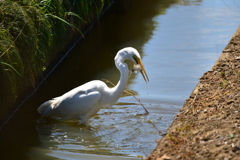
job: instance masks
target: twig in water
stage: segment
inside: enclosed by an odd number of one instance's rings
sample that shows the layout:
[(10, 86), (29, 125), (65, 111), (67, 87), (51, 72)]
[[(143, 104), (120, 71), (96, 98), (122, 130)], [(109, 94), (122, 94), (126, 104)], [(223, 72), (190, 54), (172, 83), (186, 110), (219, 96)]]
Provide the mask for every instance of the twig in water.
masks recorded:
[[(125, 90), (123, 91), (129, 95), (133, 96), (140, 104), (144, 109), (146, 113), (147, 116), (149, 113), (147, 109), (145, 107), (141, 102), (139, 98), (137, 98), (134, 94), (132, 90), (132, 92), (130, 91)], [(102, 79), (104, 82), (109, 83), (113, 86), (115, 86), (112, 82), (106, 79)]]
[(162, 134), (162, 130), (161, 132), (151, 120), (151, 123), (153, 126), (158, 132), (160, 136), (163, 136), (165, 134)]
[(140, 104), (144, 109), (146, 113), (147, 116), (149, 113), (147, 109), (145, 107), (141, 102), (139, 98), (138, 98), (129, 91), (124, 90), (124, 92), (134, 97)]

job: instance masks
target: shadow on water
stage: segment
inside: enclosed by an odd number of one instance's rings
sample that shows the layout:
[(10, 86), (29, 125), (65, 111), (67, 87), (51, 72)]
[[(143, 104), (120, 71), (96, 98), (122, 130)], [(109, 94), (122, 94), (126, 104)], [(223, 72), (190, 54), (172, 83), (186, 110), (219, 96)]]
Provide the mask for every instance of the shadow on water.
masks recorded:
[[(152, 151), (155, 147), (155, 140), (160, 138), (158, 132), (149, 122), (153, 121), (159, 130), (165, 131), (172, 121), (174, 116), (197, 82), (201, 74), (205, 71), (206, 65), (212, 65), (218, 56), (214, 52), (216, 47), (211, 44), (217, 44), (209, 38), (215, 38), (221, 45), (225, 45), (229, 38), (226, 34), (231, 34), (232, 29), (227, 28), (219, 18), (231, 16), (231, 12), (223, 12), (229, 7), (213, 5), (211, 1), (189, 0), (125, 0), (123, 4), (112, 9), (71, 52), (71, 53), (37, 91), (17, 112), (7, 125), (0, 131), (0, 159), (105, 159), (134, 159), (138, 156), (144, 156)], [(135, 91), (150, 113), (148, 116), (138, 116), (145, 112), (132, 96), (121, 97), (116, 105), (108, 110), (101, 110), (91, 121), (89, 128), (76, 125), (76, 121), (63, 122), (55, 119), (42, 119), (36, 111), (37, 107), (46, 100), (59, 96), (73, 88), (93, 79), (107, 79), (116, 84), (119, 79), (119, 73), (114, 64), (114, 58), (118, 50), (128, 46), (135, 47), (141, 55), (150, 79), (150, 83), (146, 84), (140, 75), (131, 75), (127, 88)], [(218, 26), (225, 27), (220, 30), (215, 30)], [(214, 30), (211, 35), (206, 33)], [(211, 11), (211, 15), (205, 13)]]

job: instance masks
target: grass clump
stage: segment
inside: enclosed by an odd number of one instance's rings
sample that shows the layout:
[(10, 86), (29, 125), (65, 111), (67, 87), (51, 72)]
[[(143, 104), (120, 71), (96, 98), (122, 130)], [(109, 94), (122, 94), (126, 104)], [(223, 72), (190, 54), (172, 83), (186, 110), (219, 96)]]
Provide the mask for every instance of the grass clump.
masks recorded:
[(25, 95), (29, 89), (35, 86), (40, 75), (46, 70), (48, 65), (55, 56), (66, 47), (66, 44), (69, 43), (76, 33), (81, 33), (80, 28), (83, 28), (87, 24), (92, 22), (96, 16), (100, 14), (104, 6), (106, 0), (26, 0), (5, 0), (0, 2), (0, 76), (1, 80), (0, 87), (0, 123), (7, 112), (13, 109), (9, 108), (14, 104), (19, 97), (19, 95)]

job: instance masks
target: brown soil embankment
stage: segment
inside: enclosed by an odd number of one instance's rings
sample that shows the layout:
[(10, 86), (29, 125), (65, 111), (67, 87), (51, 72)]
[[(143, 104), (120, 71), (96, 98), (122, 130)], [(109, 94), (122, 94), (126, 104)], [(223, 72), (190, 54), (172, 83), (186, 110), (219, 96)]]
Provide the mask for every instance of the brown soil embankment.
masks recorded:
[(179, 159), (194, 160), (192, 159), (203, 160), (217, 159), (221, 160), (225, 159), (240, 160), (240, 27), (239, 27), (230, 41), (211, 70), (205, 73), (204, 74), (183, 107), (168, 130), (166, 135), (158, 142), (158, 145), (151, 155), (146, 159), (149, 160)]

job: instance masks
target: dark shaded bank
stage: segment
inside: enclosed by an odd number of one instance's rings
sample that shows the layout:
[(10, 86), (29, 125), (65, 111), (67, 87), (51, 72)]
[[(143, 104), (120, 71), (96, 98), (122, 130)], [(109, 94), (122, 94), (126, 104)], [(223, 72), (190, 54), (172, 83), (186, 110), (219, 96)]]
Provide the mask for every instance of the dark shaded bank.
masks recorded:
[(4, 125), (13, 114), (24, 99), (33, 92), (45, 76), (49, 73), (59, 60), (79, 38), (81, 36), (83, 36), (83, 32), (90, 28), (93, 23), (97, 21), (104, 10), (110, 5), (111, 1), (109, 0), (81, 0), (77, 1), (73, 0), (50, 0), (46, 1), (36, 0), (32, 1), (28, 0), (24, 1), (11, 0), (7, 1), (0, 1), (0, 17), (1, 21), (0, 32), (0, 85), (0, 128)]
[(239, 27), (230, 41), (223, 51), (219, 58), (210, 71), (204, 73), (196, 87), (177, 116), (172, 124), (167, 131), (167, 133), (158, 143), (157, 147), (147, 159), (150, 160), (168, 160), (172, 159), (195, 160), (193, 159), (202, 160), (206, 160), (217, 159), (221, 160), (226, 159), (239, 160), (240, 156), (240, 27)]

